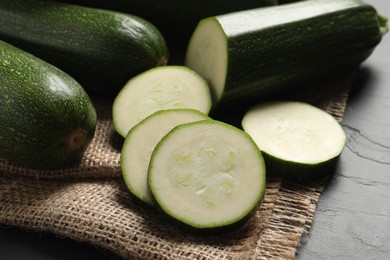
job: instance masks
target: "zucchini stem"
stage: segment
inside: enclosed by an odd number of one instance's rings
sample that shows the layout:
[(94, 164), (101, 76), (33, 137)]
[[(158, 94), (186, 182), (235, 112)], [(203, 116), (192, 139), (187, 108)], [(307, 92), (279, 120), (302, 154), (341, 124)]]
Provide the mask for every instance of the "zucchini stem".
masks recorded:
[(87, 139), (87, 134), (85, 130), (80, 128), (79, 128), (72, 131), (66, 140), (66, 145), (69, 150), (73, 151), (81, 148), (86, 143)]
[(386, 16), (378, 14), (378, 18), (380, 26), (380, 32), (383, 37), (389, 30), (388, 23), (388, 18)]
[(168, 59), (165, 57), (161, 57), (157, 62), (156, 66), (158, 67), (161, 66), (166, 66), (168, 62)]

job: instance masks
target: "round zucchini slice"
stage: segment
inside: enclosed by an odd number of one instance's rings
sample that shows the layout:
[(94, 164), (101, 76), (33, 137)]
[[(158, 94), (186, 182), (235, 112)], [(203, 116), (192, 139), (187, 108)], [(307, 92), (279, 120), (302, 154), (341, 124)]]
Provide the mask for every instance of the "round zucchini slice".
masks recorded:
[(307, 103), (295, 101), (274, 101), (264, 103), (254, 106), (247, 111), (242, 120), (242, 124), (243, 130), (249, 134), (257, 144), (264, 157), (269, 175), (276, 175), (294, 179), (307, 180), (312, 179), (332, 171), (345, 145), (346, 139), (345, 133), (341, 125), (337, 122), (333, 116), (322, 110)]
[(260, 151), (251, 138), (241, 130), (225, 123), (213, 120), (204, 120), (177, 126), (164, 137), (155, 148), (150, 161), (148, 176), (148, 183), (152, 196), (161, 210), (172, 219), (191, 230), (204, 231), (226, 230), (233, 226), (239, 226), (245, 222), (260, 203), (265, 191), (265, 165)]
[(115, 129), (121, 136), (126, 137), (129, 130), (143, 119), (157, 111), (168, 109), (194, 109), (206, 114), (210, 113), (211, 105), (211, 94), (207, 82), (195, 72), (188, 68), (183, 66), (163, 66), (148, 70), (131, 79), (120, 92), (114, 101), (113, 106), (113, 121)]
[(208, 117), (204, 114), (196, 110), (188, 109), (173, 109), (169, 110), (161, 110), (152, 114), (143, 120), (131, 129), (127, 135), (121, 152), (121, 156), (120, 160), (122, 175), (127, 187), (132, 194), (139, 199), (149, 205), (154, 205), (150, 195), (147, 183), (147, 175), (150, 158), (155, 147), (162, 138), (172, 129), (176, 126), (182, 124), (207, 119)]

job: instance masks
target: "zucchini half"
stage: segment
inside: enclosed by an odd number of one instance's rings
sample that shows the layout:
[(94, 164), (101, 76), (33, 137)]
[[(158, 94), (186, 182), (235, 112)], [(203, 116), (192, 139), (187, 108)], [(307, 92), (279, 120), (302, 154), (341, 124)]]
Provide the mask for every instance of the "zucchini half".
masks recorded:
[(212, 90), (214, 105), (220, 105), (235, 106), (239, 103), (247, 103), (279, 93), (293, 86), (301, 86), (312, 80), (331, 75), (343, 73), (355, 68), (363, 61), (368, 58), (380, 41), (387, 28), (386, 22), (371, 5), (366, 4), (359, 0), (310, 0), (272, 7), (261, 8), (212, 17), (200, 21), (192, 36), (187, 49), (185, 64), (203, 76), (209, 83)]

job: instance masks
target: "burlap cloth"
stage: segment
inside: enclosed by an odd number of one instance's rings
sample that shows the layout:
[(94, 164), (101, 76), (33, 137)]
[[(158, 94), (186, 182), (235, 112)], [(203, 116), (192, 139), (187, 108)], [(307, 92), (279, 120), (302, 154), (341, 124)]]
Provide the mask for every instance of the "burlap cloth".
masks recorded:
[[(137, 202), (128, 194), (121, 177), (119, 163), (120, 151), (123, 140), (114, 131), (111, 119), (111, 104), (107, 102), (97, 101), (95, 103), (99, 118), (95, 137), (81, 162), (77, 165), (55, 171), (38, 171), (16, 166), (4, 160), (0, 160), (0, 224), (14, 226), (33, 231), (42, 231), (89, 243), (113, 252), (120, 257), (130, 259), (294, 259), (302, 236), (309, 232), (318, 199), (326, 184), (327, 178), (313, 182), (300, 184), (279, 179), (268, 177), (265, 196), (263, 202), (255, 214), (245, 226), (228, 234), (204, 236), (190, 234), (171, 225), (160, 217), (154, 210)], [(346, 104), (352, 77), (348, 76), (320, 86), (315, 86), (305, 91), (304, 99), (330, 113), (341, 122)]]

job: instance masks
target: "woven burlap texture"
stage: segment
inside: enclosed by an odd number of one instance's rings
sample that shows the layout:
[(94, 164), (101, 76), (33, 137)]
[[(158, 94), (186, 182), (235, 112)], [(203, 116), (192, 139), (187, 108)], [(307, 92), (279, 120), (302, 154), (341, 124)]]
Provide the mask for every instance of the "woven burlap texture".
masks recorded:
[[(111, 104), (107, 102), (97, 101), (95, 103), (99, 118), (95, 137), (80, 163), (61, 170), (51, 171), (33, 170), (14, 165), (4, 160), (0, 160), (0, 224), (15, 226), (34, 231), (43, 231), (89, 243), (111, 251), (120, 257), (129, 259), (295, 259), (297, 249), (303, 235), (309, 232), (318, 199), (326, 183), (326, 179), (313, 182), (300, 184), (275, 178), (268, 178), (264, 200), (252, 218), (242, 228), (226, 234), (202, 236), (191, 234), (168, 223), (153, 209), (141, 204), (130, 196), (121, 178), (119, 162), (120, 158), (120, 147), (123, 140), (115, 133), (111, 118)], [(319, 87), (308, 88), (304, 99), (332, 114), (340, 123), (343, 116), (352, 77), (347, 77)]]

